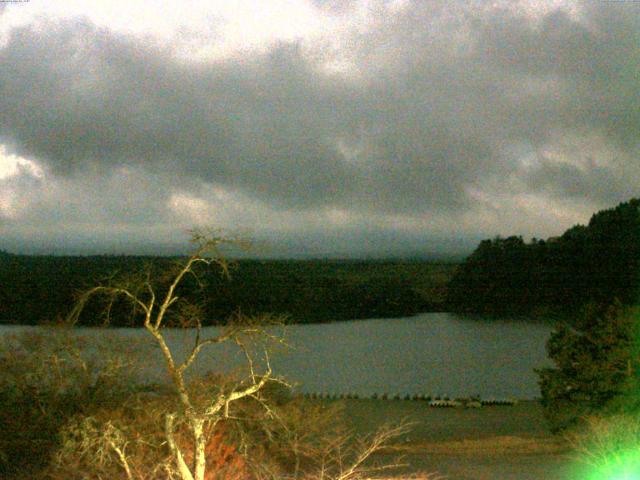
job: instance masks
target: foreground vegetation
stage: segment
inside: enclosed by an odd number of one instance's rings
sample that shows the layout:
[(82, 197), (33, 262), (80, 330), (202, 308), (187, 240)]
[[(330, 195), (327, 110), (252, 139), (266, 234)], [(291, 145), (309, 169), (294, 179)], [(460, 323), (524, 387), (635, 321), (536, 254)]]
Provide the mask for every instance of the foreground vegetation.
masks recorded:
[(542, 404), (547, 421), (551, 430), (563, 436), (573, 448), (575, 457), (581, 465), (576, 478), (592, 480), (626, 478), (640, 478), (640, 307), (627, 307), (618, 302), (607, 305), (590, 304), (568, 322), (559, 323), (547, 343), (547, 351), (556, 366), (539, 370)]
[[(372, 454), (384, 447), (387, 441), (406, 430), (403, 425), (384, 429), (366, 441), (353, 444), (343, 432), (334, 412), (325, 412), (288, 396), (286, 383), (271, 373), (267, 343), (282, 340), (264, 328), (279, 320), (271, 315), (251, 317), (236, 313), (217, 336), (203, 337), (203, 308), (181, 292), (180, 287), (188, 277), (198, 282), (203, 272), (215, 266), (226, 276), (229, 266), (219, 250), (228, 240), (194, 233), (193, 240), (197, 248), (192, 256), (170, 269), (148, 267), (140, 272), (117, 276), (82, 293), (67, 319), (67, 326), (72, 326), (95, 297), (103, 297), (108, 313), (116, 301), (131, 308), (131, 318), (140, 322), (161, 354), (160, 361), (167, 374), (166, 384), (156, 385), (145, 384), (142, 367), (151, 360), (139, 358), (136, 343), (127, 341), (115, 346), (76, 337), (71, 330), (50, 330), (7, 338), (0, 352), (0, 417), (3, 427), (0, 437), (0, 466), (4, 478), (26, 478), (75, 479), (112, 477), (130, 480), (297, 479), (357, 480), (374, 467), (367, 463)], [(246, 357), (246, 372), (237, 378), (214, 376), (205, 379), (188, 374), (198, 357), (210, 353), (213, 346), (233, 342)], [(192, 332), (192, 347), (183, 358), (177, 357), (165, 338), (167, 326), (180, 326)], [(215, 354), (207, 362), (215, 362)]]
[(559, 432), (578, 426), (588, 417), (593, 415), (640, 414), (640, 308), (625, 307), (618, 302), (607, 306), (592, 304), (586, 307), (569, 322), (559, 323), (547, 342), (547, 351), (556, 366), (539, 370), (542, 401), (549, 424), (553, 431)]
[[(142, 382), (136, 374), (143, 359), (136, 354), (136, 344), (118, 345), (92, 337), (77, 336), (66, 328), (52, 327), (47, 330), (6, 338), (0, 349), (0, 454), (0, 478), (68, 480), (94, 478), (150, 480), (177, 478), (173, 456), (166, 443), (165, 416), (180, 403), (170, 385), (149, 384)], [(366, 461), (402, 430), (387, 429), (366, 438), (357, 439), (349, 434), (339, 402), (329, 405), (293, 397), (287, 386), (271, 383), (266, 386), (258, 397), (248, 397), (231, 405), (227, 417), (206, 433), (206, 479), (315, 478), (318, 470), (324, 470), (326, 479), (339, 478), (349, 467), (356, 467), (349, 478), (356, 479), (375, 464)], [(230, 377), (210, 376), (190, 384), (189, 393), (196, 402), (202, 404), (239, 381)], [(194, 459), (188, 426), (183, 418), (175, 418), (175, 440), (189, 464)]]

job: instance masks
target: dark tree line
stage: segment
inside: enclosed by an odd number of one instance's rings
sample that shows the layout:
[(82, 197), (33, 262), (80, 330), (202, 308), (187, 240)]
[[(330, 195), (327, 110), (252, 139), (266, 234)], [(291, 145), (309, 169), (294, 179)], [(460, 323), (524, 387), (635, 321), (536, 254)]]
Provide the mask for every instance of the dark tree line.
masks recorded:
[(547, 343), (547, 351), (556, 366), (538, 370), (543, 409), (552, 431), (560, 431), (580, 425), (588, 417), (596, 415), (628, 414), (635, 415), (640, 411), (640, 401), (637, 393), (640, 382), (640, 310), (638, 306), (640, 279), (640, 199), (634, 199), (594, 214), (586, 226), (578, 225), (568, 229), (561, 237), (526, 242), (520, 237), (498, 238), (483, 241), (456, 271), (449, 285), (448, 302), (452, 310), (498, 314), (557, 314), (558, 322)]
[[(182, 284), (180, 293), (181, 297), (205, 299), (199, 302), (205, 322), (212, 324), (221, 323), (238, 310), (245, 314), (287, 314), (293, 322), (315, 322), (364, 318), (405, 316), (442, 308), (420, 291), (420, 286), (430, 282), (432, 265), (425, 262), (392, 263), (386, 262), (280, 261), (241, 260), (232, 266), (229, 279), (210, 272), (202, 272), (198, 279), (191, 277)], [(76, 293), (92, 285), (108, 282), (111, 276), (119, 277), (130, 272), (142, 272), (148, 268), (170, 272), (176, 259), (126, 256), (94, 256), (80, 257), (11, 255), (0, 251), (0, 323), (35, 324), (54, 321), (66, 315)], [(97, 302), (83, 313), (81, 324), (96, 325), (102, 323), (106, 312), (110, 315), (110, 324), (117, 326), (131, 326), (131, 311), (126, 302), (117, 302), (109, 307)]]
[(529, 313), (570, 313), (591, 302), (598, 304), (610, 304), (616, 299), (626, 306), (638, 301), (640, 270), (640, 199), (633, 199), (616, 207), (595, 213), (587, 226), (578, 225), (569, 229), (560, 237), (526, 242), (520, 237), (497, 238), (483, 241), (458, 269), (449, 285), (448, 302), (453, 310), (499, 314)]

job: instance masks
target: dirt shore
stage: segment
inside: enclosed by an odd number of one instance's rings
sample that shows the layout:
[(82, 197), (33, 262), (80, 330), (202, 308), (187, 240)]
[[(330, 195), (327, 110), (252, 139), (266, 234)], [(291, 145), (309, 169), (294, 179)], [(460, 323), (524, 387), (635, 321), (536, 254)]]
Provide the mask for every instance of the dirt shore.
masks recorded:
[(413, 424), (411, 432), (398, 439), (394, 446), (395, 452), (402, 454), (407, 465), (402, 474), (431, 473), (433, 479), (470, 480), (572, 480), (573, 462), (570, 451), (564, 442), (549, 433), (540, 406), (536, 401), (523, 401), (513, 406), (487, 406), (477, 409), (449, 408), (431, 408), (423, 401), (344, 399), (345, 417), (358, 435), (374, 432), (380, 425), (405, 420)]

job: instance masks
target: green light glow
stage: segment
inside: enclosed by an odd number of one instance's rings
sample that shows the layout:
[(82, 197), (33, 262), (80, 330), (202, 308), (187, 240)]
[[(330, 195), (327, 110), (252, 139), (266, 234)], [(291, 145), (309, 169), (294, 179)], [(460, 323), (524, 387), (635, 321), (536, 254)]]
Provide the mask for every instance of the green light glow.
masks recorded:
[(586, 480), (640, 480), (640, 438), (638, 443), (631, 448), (626, 448), (599, 459), (591, 459), (591, 465), (588, 467), (583, 467), (581, 472), (575, 472), (578, 474), (574, 478), (580, 478)]
[(636, 414), (628, 414), (612, 415), (604, 417), (588, 417), (581, 431), (577, 431), (567, 436), (569, 443), (574, 447), (575, 469), (567, 480), (640, 480), (640, 416)]

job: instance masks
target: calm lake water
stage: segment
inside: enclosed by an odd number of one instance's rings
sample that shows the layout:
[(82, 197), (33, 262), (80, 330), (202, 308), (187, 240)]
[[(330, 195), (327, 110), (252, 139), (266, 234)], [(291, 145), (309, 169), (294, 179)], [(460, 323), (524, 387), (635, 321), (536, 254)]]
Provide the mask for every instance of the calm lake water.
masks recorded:
[[(296, 384), (299, 391), (337, 394), (355, 393), (361, 396), (407, 394), (466, 396), (479, 394), (484, 397), (529, 399), (539, 396), (537, 377), (532, 369), (552, 365), (545, 352), (545, 343), (552, 329), (549, 323), (461, 316), (448, 313), (424, 313), (411, 318), (365, 320), (319, 324), (287, 326), (284, 332), (289, 348), (271, 353), (271, 364), (275, 373)], [(161, 379), (164, 372), (159, 350), (152, 343), (144, 341), (148, 334), (144, 330), (124, 329), (107, 330), (79, 328), (74, 331), (119, 343), (135, 338), (144, 340), (136, 348), (145, 367), (144, 379)], [(202, 355), (195, 371), (200, 374), (207, 370), (220, 371), (237, 370), (243, 363), (241, 353), (231, 345), (213, 347)], [(192, 338), (191, 332), (174, 330), (166, 332), (170, 345), (178, 351), (186, 353)], [(42, 327), (0, 326), (0, 334)], [(215, 327), (205, 329), (207, 334), (215, 334)]]

